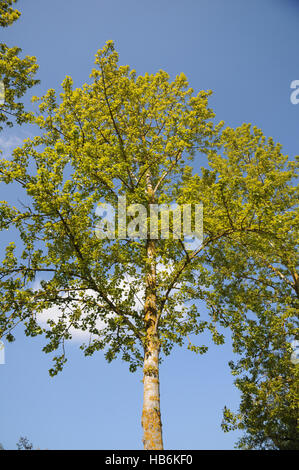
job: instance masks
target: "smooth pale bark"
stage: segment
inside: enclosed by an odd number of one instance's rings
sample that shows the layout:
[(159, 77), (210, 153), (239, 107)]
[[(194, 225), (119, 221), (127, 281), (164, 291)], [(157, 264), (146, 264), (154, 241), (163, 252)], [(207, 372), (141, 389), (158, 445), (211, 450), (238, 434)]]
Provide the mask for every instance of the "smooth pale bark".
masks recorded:
[(154, 340), (149, 345), (145, 354), (144, 365), (144, 374), (143, 378), (144, 388), (144, 396), (142, 418), (142, 424), (144, 432), (143, 441), (145, 451), (146, 450), (159, 450), (163, 449), (162, 426), (160, 408), (159, 372), (159, 366), (158, 362), (159, 356), (159, 343)]
[[(142, 425), (144, 433), (143, 442), (145, 450), (163, 450), (162, 429), (160, 406), (159, 369), (159, 359), (160, 343), (158, 335), (158, 317), (156, 293), (156, 253), (154, 240), (147, 240), (146, 249), (148, 267), (147, 271), (146, 284), (145, 315), (146, 339), (145, 343), (143, 376), (144, 390), (144, 394), (142, 418)], [(154, 196), (149, 173), (147, 176), (147, 189), (148, 197), (150, 202), (154, 202)]]

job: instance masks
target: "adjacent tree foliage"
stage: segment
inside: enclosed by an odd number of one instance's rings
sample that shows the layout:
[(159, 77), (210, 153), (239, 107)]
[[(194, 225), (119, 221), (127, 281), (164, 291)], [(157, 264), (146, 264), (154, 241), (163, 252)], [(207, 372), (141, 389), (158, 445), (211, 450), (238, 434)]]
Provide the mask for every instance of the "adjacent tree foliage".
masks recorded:
[(28, 441), (30, 440), (26, 437), (20, 437), (20, 438), (17, 444), (17, 449), (20, 450), (33, 450), (33, 444)]
[[(252, 359), (250, 368), (242, 364), (243, 374), (239, 371), (236, 384), (241, 393), (241, 402), (238, 412), (234, 414), (225, 406), (222, 426), (225, 431), (239, 429), (244, 430), (244, 435), (237, 443), (237, 447), (241, 449), (284, 450), (299, 450), (299, 435), (298, 422), (299, 408), (298, 404), (299, 386), (299, 369), (289, 361), (289, 354), (280, 349), (275, 356), (272, 350), (270, 359), (260, 359), (261, 354), (257, 352), (258, 360), (254, 361)], [(256, 350), (263, 347), (258, 343)], [(251, 359), (247, 358), (247, 363)]]
[[(20, 437), (19, 440), (16, 445), (17, 445), (17, 450), (33, 450), (33, 444), (31, 443), (27, 437)], [(0, 450), (5, 450), (5, 449), (1, 443), (0, 444)]]
[(19, 18), (20, 14), (20, 12), (12, 7), (13, 4), (16, 3), (16, 0), (1, 0), (0, 7), (1, 16), (0, 17), (0, 26), (2, 27), (6, 27), (10, 25)]
[(203, 169), (203, 176), (197, 181), (198, 195), (204, 203), (206, 217), (204, 223), (205, 231), (215, 230), (215, 225), (220, 225), (226, 230), (226, 234), (206, 249), (204, 261), (210, 281), (208, 305), (219, 323), (231, 329), (234, 350), (241, 358), (235, 363), (231, 362), (232, 373), (237, 376), (236, 384), (241, 392), (241, 403), (239, 413), (235, 415), (225, 408), (223, 426), (225, 430), (240, 428), (245, 430), (245, 435), (239, 442), (240, 448), (299, 449), (298, 419), (299, 413), (298, 394), (299, 390), (298, 367), (290, 361), (291, 351), (290, 342), (298, 337), (298, 307), (299, 287), (298, 264), (298, 234), (299, 218), (297, 206), (298, 190), (296, 183), (296, 162), (288, 162), (287, 156), (281, 155), (281, 146), (274, 144), (271, 138), (267, 140), (260, 129), (244, 125), (235, 130), (228, 128), (223, 131), (218, 149), (211, 152), (209, 156), (210, 170)]
[[(23, 103), (20, 100), (28, 89), (40, 82), (34, 78), (38, 68), (35, 57), (31, 56), (27, 56), (22, 59), (19, 56), (22, 50), (18, 47), (8, 47), (5, 43), (0, 43), (0, 81), (3, 82), (5, 90), (5, 100), (4, 104), (0, 104), (0, 130), (3, 130), (3, 123), (11, 127), (14, 121), (20, 124), (29, 120), (32, 115), (25, 110)], [(20, 17), (20, 12), (12, 7), (16, 0), (0, 0), (0, 27), (7, 27)]]

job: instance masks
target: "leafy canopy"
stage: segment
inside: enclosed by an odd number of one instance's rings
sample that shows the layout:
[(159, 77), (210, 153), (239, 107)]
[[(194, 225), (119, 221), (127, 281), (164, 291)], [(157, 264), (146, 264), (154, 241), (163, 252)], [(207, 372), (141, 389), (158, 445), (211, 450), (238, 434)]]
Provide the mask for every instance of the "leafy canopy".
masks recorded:
[[(131, 371), (142, 364), (145, 337), (144, 310), (144, 291), (149, 261), (146, 254), (146, 240), (138, 239), (99, 240), (94, 232), (98, 220), (94, 211), (101, 200), (116, 205), (118, 196), (125, 195), (128, 203), (142, 203), (147, 209), (153, 200), (156, 204), (189, 201), (182, 191), (182, 180), (192, 182), (193, 178), (187, 162), (204, 155), (216, 140), (221, 125), (213, 126), (214, 113), (206, 106), (210, 92), (201, 91), (196, 96), (182, 73), (171, 82), (167, 73), (163, 71), (150, 75), (139, 76), (127, 66), (118, 66), (118, 56), (112, 41), (108, 41), (103, 49), (97, 53), (91, 76), (92, 82), (74, 90), (70, 76), (64, 80), (59, 101), (54, 90), (50, 89), (42, 99), (35, 98), (39, 103), (39, 112), (35, 119), (43, 134), (25, 141), (23, 147), (15, 149), (12, 161), (2, 160), (0, 169), (1, 179), (6, 184), (16, 182), (24, 189), (28, 202), (17, 209), (3, 201), (1, 208), (1, 229), (15, 227), (19, 235), (19, 241), (8, 244), (1, 270), (1, 328), (12, 339), (11, 331), (17, 322), (24, 322), (26, 334), (32, 336), (45, 333), (49, 341), (44, 350), (48, 352), (55, 350), (71, 337), (71, 328), (88, 331), (91, 335), (90, 342), (81, 346), (87, 355), (104, 348), (108, 362), (121, 353), (122, 359), (129, 362)], [(182, 345), (187, 335), (196, 334), (209, 327), (218, 343), (223, 340), (209, 319), (201, 320), (197, 301), (203, 294), (196, 286), (201, 275), (196, 252), (188, 254), (181, 240), (171, 239), (156, 239), (157, 295), (159, 329), (163, 352), (167, 355), (174, 344)], [(59, 319), (49, 320), (47, 328), (41, 327), (40, 323), (44, 310), (55, 306), (60, 308)], [(50, 373), (55, 374), (66, 360), (63, 349)], [(205, 352), (206, 346), (193, 346), (189, 338), (189, 347), (197, 352)], [(147, 191), (149, 174), (153, 193), (150, 199)]]

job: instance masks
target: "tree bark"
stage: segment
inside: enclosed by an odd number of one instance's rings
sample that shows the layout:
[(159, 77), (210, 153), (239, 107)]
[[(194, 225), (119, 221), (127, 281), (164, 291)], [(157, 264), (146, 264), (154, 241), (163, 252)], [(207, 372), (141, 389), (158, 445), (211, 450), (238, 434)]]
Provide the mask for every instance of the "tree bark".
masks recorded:
[[(147, 268), (146, 281), (146, 287), (145, 310), (144, 318), (146, 331), (146, 336), (144, 352), (144, 363), (143, 374), (144, 394), (142, 418), (142, 425), (144, 433), (143, 442), (145, 450), (163, 450), (162, 429), (160, 406), (159, 367), (159, 358), (160, 344), (158, 332), (158, 314), (156, 292), (156, 254), (155, 241), (148, 239), (146, 245)], [(148, 199), (150, 203), (154, 201), (154, 196), (149, 173), (147, 176), (147, 189)]]
[(159, 358), (159, 345), (154, 338), (148, 346), (148, 350), (145, 352), (143, 381), (144, 385), (144, 396), (142, 418), (142, 424), (144, 432), (143, 438), (144, 450), (159, 450), (163, 449), (162, 426), (160, 408), (159, 372), (159, 366), (158, 362)]

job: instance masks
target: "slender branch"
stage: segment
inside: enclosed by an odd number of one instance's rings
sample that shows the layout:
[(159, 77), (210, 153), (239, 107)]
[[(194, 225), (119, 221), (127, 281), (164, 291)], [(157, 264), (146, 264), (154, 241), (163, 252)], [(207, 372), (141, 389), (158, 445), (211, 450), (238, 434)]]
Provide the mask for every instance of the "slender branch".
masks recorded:
[[(106, 82), (105, 81), (104, 71), (102, 66), (101, 64), (102, 77), (103, 87), (105, 99), (112, 122), (119, 141), (122, 154), (126, 162), (127, 158), (124, 147), (124, 143), (113, 115), (110, 104), (107, 94)], [(131, 185), (130, 189), (134, 189), (134, 186), (130, 172), (128, 168), (126, 166), (126, 170), (130, 181), (130, 185)]]
[(174, 168), (178, 161), (182, 156), (182, 152), (180, 149), (177, 153), (176, 158), (175, 156), (175, 161), (173, 161), (169, 169), (165, 171), (157, 183), (153, 191), (154, 193), (155, 194), (157, 190), (163, 181), (172, 170)]
[(221, 184), (220, 187), (221, 196), (229, 221), (231, 228), (234, 229), (233, 221), (232, 221), (228, 208), (227, 204), (223, 191), (223, 187)]
[(127, 317), (127, 313), (123, 312), (117, 308), (115, 304), (109, 299), (108, 295), (105, 294), (103, 290), (101, 290), (88, 271), (86, 265), (85, 260), (77, 243), (67, 223), (64, 218), (56, 208), (56, 211), (65, 228), (67, 234), (77, 254), (78, 258), (81, 262), (83, 266), (87, 276), (86, 280), (91, 284), (93, 289), (100, 294), (103, 299), (109, 306), (117, 315), (122, 317), (127, 324), (135, 334), (140, 341), (143, 346), (143, 339), (138, 330), (135, 326)]

